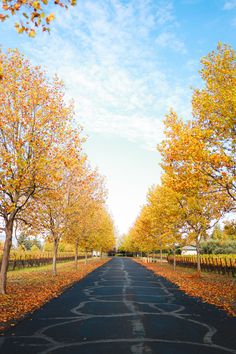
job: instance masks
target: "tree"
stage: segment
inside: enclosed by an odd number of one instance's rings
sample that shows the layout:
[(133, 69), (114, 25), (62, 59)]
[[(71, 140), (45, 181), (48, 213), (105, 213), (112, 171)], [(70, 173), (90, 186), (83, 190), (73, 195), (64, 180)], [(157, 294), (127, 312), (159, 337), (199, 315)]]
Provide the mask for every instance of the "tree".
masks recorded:
[(75, 263), (77, 269), (77, 261), (78, 249), (79, 247), (84, 250), (85, 258), (85, 263), (87, 263), (87, 257), (88, 251), (92, 251), (97, 244), (98, 244), (98, 240), (96, 240), (96, 232), (98, 232), (99, 227), (101, 220), (97, 217), (99, 217), (99, 211), (98, 211), (101, 207), (97, 201), (91, 201), (87, 201), (78, 211), (77, 217), (77, 221), (74, 220), (73, 226), (70, 229), (70, 234), (69, 238), (75, 245), (76, 252)]
[[(177, 117), (177, 113), (171, 112), (166, 118), (165, 125), (166, 127), (165, 132), (166, 138), (159, 147), (162, 154), (162, 163), (161, 165), (165, 172), (163, 179), (164, 183), (171, 189), (180, 195), (177, 198), (180, 207), (185, 220), (189, 242), (195, 241), (197, 252), (197, 268), (200, 272), (200, 243), (207, 235), (207, 231), (211, 229), (212, 223), (216, 223), (225, 213), (231, 209), (232, 203), (224, 190), (216, 188), (208, 176), (202, 173), (198, 163), (199, 159), (199, 153), (202, 158), (204, 151), (204, 141), (197, 139), (199, 130), (189, 122), (185, 123)], [(200, 148), (203, 144), (203, 149)]]
[(152, 220), (153, 232), (156, 236), (156, 243), (161, 252), (163, 248), (172, 250), (174, 255), (174, 270), (176, 263), (175, 257), (176, 253), (176, 246), (182, 245), (185, 241), (183, 236), (184, 232), (185, 221), (183, 217), (182, 211), (178, 202), (179, 194), (173, 190), (163, 183), (162, 185), (158, 185), (150, 190), (147, 197), (148, 205), (150, 212), (150, 216)]
[(132, 242), (131, 236), (130, 233), (126, 233), (128, 234), (123, 234), (119, 240), (118, 248), (118, 252), (127, 252), (125, 251), (131, 252), (133, 251)]
[(31, 252), (37, 252), (41, 251), (41, 249), (37, 244), (33, 244), (31, 248)]
[(70, 185), (70, 200), (69, 202), (70, 216), (67, 220), (66, 232), (63, 238), (75, 246), (75, 266), (77, 269), (78, 253), (79, 247), (84, 249), (86, 261), (87, 261), (87, 249), (90, 248), (92, 240), (91, 235), (92, 230), (97, 227), (97, 221), (94, 216), (104, 203), (106, 194), (103, 178), (99, 175), (97, 171), (90, 168), (89, 164), (84, 161), (83, 170), (80, 175), (73, 173), (72, 176), (72, 181)]
[(0, 83), (0, 103), (1, 107), (0, 118), (0, 216), (4, 219), (6, 236), (4, 247), (1, 269), (1, 293), (6, 294), (6, 279), (10, 248), (11, 248), (14, 223), (18, 220), (22, 221), (21, 215), (28, 207), (34, 198), (45, 190), (50, 190), (52, 180), (58, 178), (58, 168), (63, 155), (59, 147), (63, 145), (73, 114), (73, 107), (64, 103), (64, 86), (57, 78), (50, 82), (39, 67), (33, 67), (17, 50), (11, 51), (6, 54), (0, 52), (0, 60), (3, 66), (4, 76)]
[(212, 233), (211, 237), (212, 235), (212, 239), (217, 240), (223, 240), (224, 238), (224, 233), (220, 226), (221, 225), (216, 225), (213, 229)]
[(134, 227), (135, 243), (133, 244), (139, 244), (139, 248), (144, 252), (145, 252), (149, 253), (154, 251), (157, 247), (156, 236), (155, 232), (153, 229), (152, 221), (148, 206), (144, 205), (141, 210), (135, 222)]
[(198, 133), (198, 138), (203, 144), (204, 148), (202, 153), (198, 152), (198, 161), (199, 169), (211, 182), (218, 190), (224, 190), (233, 202), (232, 209), (236, 209), (236, 111), (236, 56), (235, 52), (230, 46), (219, 43), (216, 51), (213, 51), (201, 60), (202, 68), (200, 73), (205, 85), (201, 90), (195, 89), (192, 100), (193, 114), (193, 127)]
[(223, 232), (227, 240), (235, 240), (236, 242), (236, 221), (234, 220), (230, 220), (232, 221), (226, 221), (224, 227)]
[(53, 275), (57, 275), (57, 267), (56, 269), (57, 262), (57, 258), (59, 243), (65, 231), (66, 219), (66, 196), (62, 193), (64, 192), (62, 188), (55, 190), (55, 193), (49, 193), (39, 202), (37, 212), (37, 217), (39, 221), (40, 228), (46, 238), (50, 240), (53, 244), (53, 256), (52, 271)]
[(17, 244), (18, 248), (21, 248), (23, 250), (30, 250), (32, 246), (32, 243), (29, 237), (23, 233), (21, 233), (18, 238), (17, 240)]
[(51, 186), (50, 190), (42, 191), (34, 201), (31, 215), (32, 219), (36, 218), (38, 222), (38, 226), (42, 233), (53, 242), (53, 275), (57, 275), (57, 271), (56, 267), (59, 244), (70, 224), (70, 220), (74, 215), (76, 205), (76, 201), (80, 198), (83, 191), (85, 182), (84, 177), (84, 165), (86, 158), (82, 151), (82, 144), (83, 140), (80, 136), (80, 132), (76, 129), (68, 128), (64, 141), (58, 149), (61, 149), (61, 159), (58, 164), (57, 177), (51, 180)]
[(159, 185), (150, 189), (147, 195), (147, 202), (143, 207), (133, 226), (125, 237), (121, 247), (123, 249), (148, 253), (158, 250), (162, 251), (163, 248), (173, 250), (174, 256), (174, 269), (175, 267), (175, 253), (176, 245), (179, 245), (185, 241), (183, 237), (184, 224), (180, 206), (177, 200), (176, 193), (165, 185)]
[[(41, 28), (43, 32), (46, 31), (50, 32), (50, 25), (51, 21), (53, 21), (55, 17), (54, 13), (48, 13), (48, 11), (51, 11), (51, 5), (48, 0), (37, 0), (33, 1), (29, 0), (2, 0), (2, 7), (3, 13), (0, 13), (0, 20), (4, 21), (8, 18), (17, 14), (20, 19), (20, 22), (15, 23), (15, 27), (19, 34), (20, 33), (27, 32), (30, 37), (34, 37), (36, 33), (36, 28)], [(68, 8), (68, 6), (76, 6), (76, 0), (55, 0), (53, 6), (57, 5), (61, 7)]]
[[(235, 52), (230, 46), (219, 44), (216, 51), (211, 52), (201, 60), (202, 65), (201, 76), (205, 85), (201, 90), (195, 89), (192, 100), (193, 119), (185, 123), (179, 118), (175, 112), (171, 112), (166, 119), (166, 133), (169, 138), (162, 145), (166, 155), (165, 159), (169, 161), (170, 167), (173, 165), (180, 170), (184, 160), (183, 169), (187, 167), (189, 171), (197, 177), (207, 185), (211, 187), (211, 193), (217, 193), (222, 192), (227, 194), (231, 202), (229, 202), (231, 211), (235, 209), (236, 193), (236, 125), (235, 117), (236, 113), (236, 57)], [(191, 180), (184, 179), (181, 184), (191, 184)], [(175, 141), (171, 142), (171, 135)]]
[(111, 217), (108, 212), (104, 206), (101, 207), (96, 210), (96, 226), (93, 231), (91, 235), (94, 239), (93, 249), (98, 251), (99, 249), (100, 253), (101, 258), (104, 251), (105, 252), (112, 250), (115, 246), (115, 232), (112, 218)]

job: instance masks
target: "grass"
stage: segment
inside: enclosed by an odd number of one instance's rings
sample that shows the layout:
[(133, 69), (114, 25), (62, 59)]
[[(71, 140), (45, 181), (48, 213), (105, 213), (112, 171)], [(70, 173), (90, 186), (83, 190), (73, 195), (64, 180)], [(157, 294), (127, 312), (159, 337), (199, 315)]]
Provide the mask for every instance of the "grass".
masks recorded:
[[(50, 263), (50, 264), (38, 266), (27, 267), (23, 268), (17, 268), (17, 267), (13, 270), (9, 270), (9, 272), (31, 272), (41, 270), (51, 270), (52, 268), (52, 263)], [(68, 260), (62, 260), (57, 262), (57, 269), (60, 270), (63, 266), (64, 268), (65, 263), (74, 264), (74, 261)], [(78, 265), (80, 263), (84, 263), (85, 260), (83, 259), (79, 259), (78, 261)], [(88, 260), (91, 261), (96, 260), (96, 258), (92, 258)]]

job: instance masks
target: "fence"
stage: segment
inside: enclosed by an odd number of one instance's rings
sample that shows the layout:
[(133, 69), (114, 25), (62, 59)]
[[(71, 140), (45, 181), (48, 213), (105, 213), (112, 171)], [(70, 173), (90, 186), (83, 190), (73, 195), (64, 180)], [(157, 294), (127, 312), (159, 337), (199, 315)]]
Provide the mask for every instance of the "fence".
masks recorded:
[[(201, 269), (204, 271), (209, 272), (213, 272), (230, 276), (236, 276), (236, 258), (232, 257), (222, 257), (200, 256)], [(176, 256), (176, 265), (186, 267), (196, 268), (197, 264), (197, 260), (196, 256)], [(168, 256), (167, 259), (169, 263), (173, 264), (174, 260), (174, 256)]]
[[(17, 254), (11, 254), (8, 266), (8, 270), (13, 270), (21, 268), (37, 267), (49, 264), (51, 264), (53, 256), (51, 252), (45, 252), (47, 253), (42, 253), (37, 255), (31, 254), (25, 254), (21, 255)], [(64, 262), (74, 260), (75, 257), (73, 252), (67, 252), (63, 253), (59, 253), (57, 258), (57, 262)], [(78, 259), (83, 259), (85, 255), (80, 255), (79, 254)], [(0, 267), (1, 265), (1, 255), (0, 257)], [(91, 257), (90, 253), (87, 257)]]
[(147, 254), (148, 259), (149, 258), (152, 258), (152, 262), (155, 262), (157, 260), (166, 260), (168, 256), (168, 254), (166, 253), (162, 253), (162, 255), (159, 253), (149, 253), (151, 254)]

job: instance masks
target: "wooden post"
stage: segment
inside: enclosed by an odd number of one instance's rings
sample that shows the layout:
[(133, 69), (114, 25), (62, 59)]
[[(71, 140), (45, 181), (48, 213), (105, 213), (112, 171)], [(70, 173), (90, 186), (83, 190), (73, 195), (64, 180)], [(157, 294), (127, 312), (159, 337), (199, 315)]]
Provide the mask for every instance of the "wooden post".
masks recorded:
[(176, 250), (174, 246), (174, 252), (173, 250), (174, 256), (173, 267), (175, 271), (176, 269)]

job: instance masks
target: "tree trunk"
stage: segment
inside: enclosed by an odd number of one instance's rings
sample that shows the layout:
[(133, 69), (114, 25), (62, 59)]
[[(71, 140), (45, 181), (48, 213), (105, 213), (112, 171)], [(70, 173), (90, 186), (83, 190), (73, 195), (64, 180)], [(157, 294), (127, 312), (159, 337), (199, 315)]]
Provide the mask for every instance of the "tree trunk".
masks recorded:
[(102, 260), (103, 256), (103, 253), (101, 249), (100, 253), (100, 257)]
[(176, 251), (175, 247), (173, 252), (174, 256), (174, 260), (173, 265), (175, 271), (176, 269)]
[(197, 259), (197, 271), (200, 276), (201, 269), (200, 256), (200, 243), (198, 238), (197, 237), (196, 243)]
[(160, 248), (160, 262), (162, 265), (163, 256), (162, 252), (162, 248)]
[(58, 250), (59, 240), (58, 238), (54, 238), (54, 242), (53, 255), (53, 263), (52, 272), (55, 277), (57, 274), (57, 256)]
[(5, 229), (6, 239), (5, 239), (3, 252), (1, 268), (1, 292), (2, 294), (6, 294), (7, 274), (8, 267), (9, 261), (10, 251), (12, 243), (13, 227), (13, 220), (10, 220), (6, 222)]
[(85, 249), (85, 263), (86, 265), (88, 260), (87, 253), (87, 249)]
[(77, 239), (75, 246), (75, 269), (79, 268), (78, 267), (78, 251), (79, 243)]

